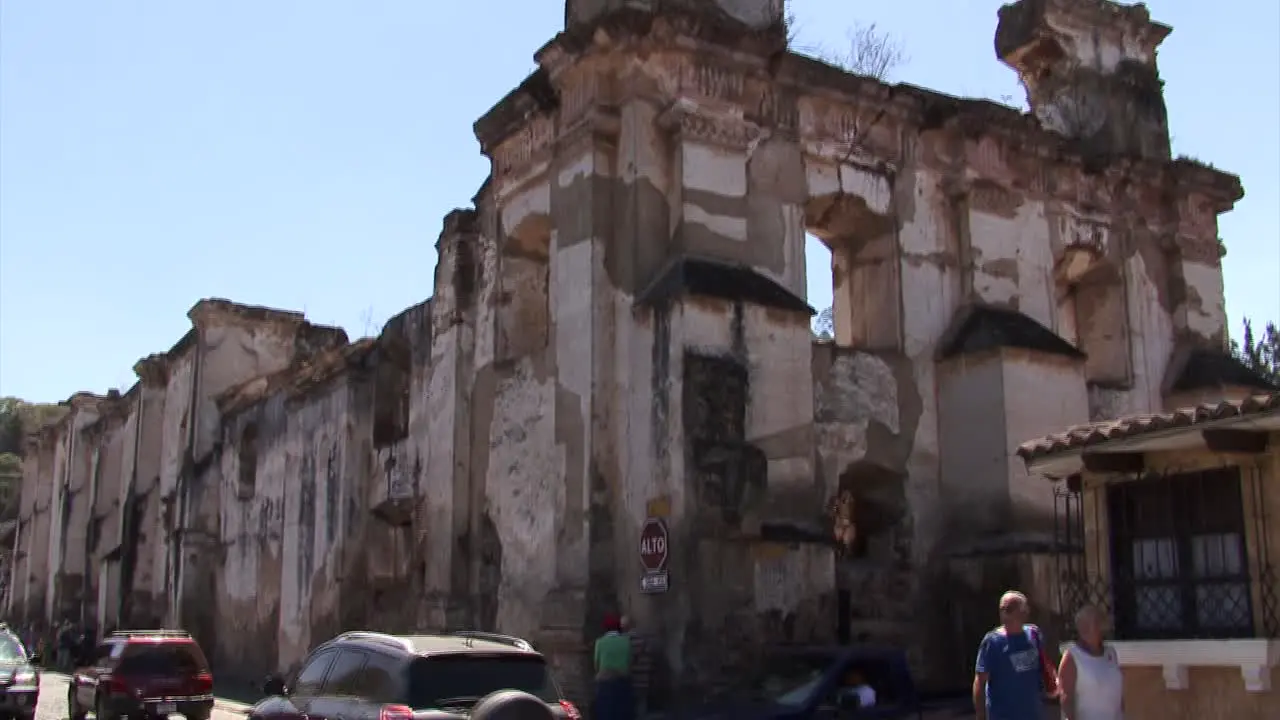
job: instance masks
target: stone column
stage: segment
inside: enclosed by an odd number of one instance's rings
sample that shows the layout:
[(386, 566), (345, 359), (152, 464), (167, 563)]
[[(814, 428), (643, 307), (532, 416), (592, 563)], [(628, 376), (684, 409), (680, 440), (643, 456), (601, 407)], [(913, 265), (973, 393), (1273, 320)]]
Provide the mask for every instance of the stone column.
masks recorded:
[(456, 210), (447, 215), (437, 245), (434, 295), (432, 301), (432, 339), (427, 400), (429, 412), (427, 444), (429, 448), (421, 494), (425, 500), (426, 534), (426, 624), (432, 627), (461, 627), (468, 624), (468, 571), (465, 554), (458, 551), (468, 532), (471, 485), (471, 416), (469, 404), (474, 379), (473, 356), (478, 286), (482, 280), (480, 222), (476, 211)]

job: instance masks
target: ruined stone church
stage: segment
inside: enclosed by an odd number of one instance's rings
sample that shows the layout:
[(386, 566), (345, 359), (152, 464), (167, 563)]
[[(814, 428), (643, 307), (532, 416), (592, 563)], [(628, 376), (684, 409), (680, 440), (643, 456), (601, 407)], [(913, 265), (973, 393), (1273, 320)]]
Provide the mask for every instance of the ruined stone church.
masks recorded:
[[(1032, 112), (859, 76), (787, 50), (781, 0), (567, 0), (564, 30), (536, 52), (537, 68), (473, 126), (491, 170), (468, 207), (444, 218), (431, 298), (391, 319), (377, 337), (358, 340), (289, 312), (203, 299), (190, 310), (191, 330), (170, 349), (138, 362), (138, 383), (125, 394), (72, 396), (68, 416), (30, 437), (8, 605), (9, 617), (190, 628), (219, 668), (249, 676), (295, 665), (311, 647), (343, 629), (424, 630), (475, 626), (525, 636), (548, 655), (575, 694), (589, 676), (589, 645), (605, 612), (624, 611), (652, 638), (670, 686), (717, 684), (776, 642), (882, 642), (907, 647), (918, 670), (936, 684), (962, 676), (1001, 590), (1020, 584), (1044, 612), (1056, 612), (1043, 558), (1054, 549), (1052, 489), (1029, 478), (1013, 453), (1021, 440), (1089, 420), (1238, 395), (1265, 383), (1227, 357), (1218, 217), (1243, 196), (1238, 178), (1192, 159), (1172, 158), (1156, 49), (1170, 31), (1143, 8), (1098, 0), (1018, 0), (994, 17), (996, 56), (1023, 80)], [(832, 250), (835, 341), (814, 341), (805, 284), (805, 237), (817, 236)], [(669, 531), (665, 592), (644, 592), (638, 540), (648, 518), (663, 518)]]

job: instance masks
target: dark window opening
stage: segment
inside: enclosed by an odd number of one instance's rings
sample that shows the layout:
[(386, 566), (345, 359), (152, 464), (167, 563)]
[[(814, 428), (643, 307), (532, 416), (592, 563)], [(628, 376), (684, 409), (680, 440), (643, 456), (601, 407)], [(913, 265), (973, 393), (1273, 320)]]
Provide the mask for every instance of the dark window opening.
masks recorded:
[(237, 494), (240, 499), (252, 498), (256, 490), (256, 476), (258, 461), (258, 429), (256, 423), (248, 423), (241, 432), (238, 457), (239, 461)]
[(845, 645), (852, 643), (852, 592), (847, 589), (839, 589), (837, 593), (837, 638), (840, 644)]
[(375, 447), (387, 447), (408, 436), (410, 384), (410, 353), (403, 343), (394, 339), (381, 340), (374, 377), (374, 416), (373, 439)]
[(1241, 638), (1255, 634), (1240, 475), (1238, 468), (1223, 468), (1110, 485), (1107, 490), (1112, 558), (1112, 577), (1117, 633), (1123, 639)]
[(452, 656), (437, 656), (414, 661), (409, 670), (410, 706), (417, 710), (457, 706), (468, 707), (494, 691), (509, 689), (524, 691), (552, 703), (560, 701), (560, 695), (543, 658), (530, 655), (488, 656), (469, 654)]
[(731, 444), (743, 442), (745, 436), (746, 412), (748, 397), (748, 371), (742, 364), (732, 358), (704, 356), (688, 353), (684, 357), (684, 401), (687, 432), (693, 440), (711, 444)]

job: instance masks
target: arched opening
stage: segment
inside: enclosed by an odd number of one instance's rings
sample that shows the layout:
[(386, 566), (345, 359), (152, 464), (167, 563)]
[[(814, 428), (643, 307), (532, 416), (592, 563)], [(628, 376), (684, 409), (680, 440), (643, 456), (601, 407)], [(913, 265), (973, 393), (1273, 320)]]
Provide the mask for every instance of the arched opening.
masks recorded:
[(834, 329), (834, 314), (832, 288), (832, 253), (825, 243), (811, 233), (806, 233), (805, 246), (806, 276), (806, 296), (808, 303), (818, 312), (812, 322), (813, 335), (820, 340), (833, 341), (835, 336)]
[[(831, 338), (837, 345), (867, 349), (896, 349), (900, 346), (898, 277), (895, 225), (892, 212), (891, 189), (888, 178), (872, 170), (851, 165), (811, 168), (811, 193), (804, 211), (807, 275), (811, 288), (830, 288), (829, 305), (818, 306), (814, 297), (811, 302), (819, 312), (815, 324), (821, 320), (824, 330), (828, 320)], [(813, 192), (813, 184), (821, 185), (827, 185)]]

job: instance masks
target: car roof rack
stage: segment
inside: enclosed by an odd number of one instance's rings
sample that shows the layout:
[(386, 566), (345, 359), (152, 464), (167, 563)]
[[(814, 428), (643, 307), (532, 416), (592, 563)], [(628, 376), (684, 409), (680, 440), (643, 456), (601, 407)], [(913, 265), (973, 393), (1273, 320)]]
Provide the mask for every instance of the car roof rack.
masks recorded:
[(160, 637), (191, 638), (189, 631), (177, 629), (139, 629), (137, 630), (117, 630), (110, 633), (109, 637), (120, 637), (124, 638), (137, 636), (138, 637)]
[(392, 646), (406, 651), (413, 652), (414, 648), (413, 644), (404, 638), (388, 634), (368, 631), (347, 631), (332, 640), (339, 641), (362, 640)]
[(480, 640), (504, 644), (521, 650), (534, 651), (533, 645), (525, 639), (514, 636), (499, 633), (465, 630), (459, 630), (446, 633), (448, 635), (473, 640)]

